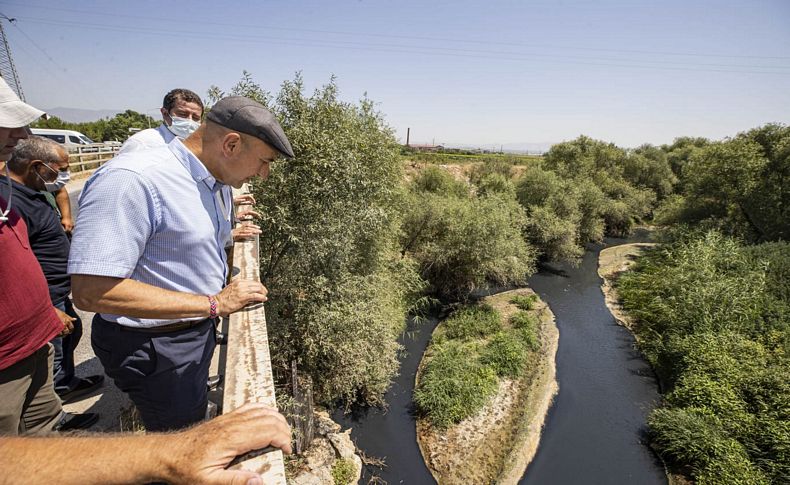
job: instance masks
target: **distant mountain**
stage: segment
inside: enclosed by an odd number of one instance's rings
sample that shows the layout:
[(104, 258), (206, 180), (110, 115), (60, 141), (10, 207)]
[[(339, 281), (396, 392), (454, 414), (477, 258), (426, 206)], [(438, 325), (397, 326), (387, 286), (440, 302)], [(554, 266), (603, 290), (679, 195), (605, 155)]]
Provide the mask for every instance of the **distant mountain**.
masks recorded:
[(65, 121), (77, 123), (96, 121), (103, 118), (112, 117), (118, 113), (121, 113), (125, 111), (124, 109), (110, 110), (111, 109), (97, 110), (93, 110), (74, 108), (57, 107), (57, 108), (46, 109), (45, 111), (48, 115), (55, 116)]

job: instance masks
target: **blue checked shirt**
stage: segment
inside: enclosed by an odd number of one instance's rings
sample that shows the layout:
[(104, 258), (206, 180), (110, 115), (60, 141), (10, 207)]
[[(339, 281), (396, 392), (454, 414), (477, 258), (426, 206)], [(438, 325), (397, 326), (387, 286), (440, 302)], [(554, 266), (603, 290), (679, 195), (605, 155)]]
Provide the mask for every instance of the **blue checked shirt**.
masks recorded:
[[(165, 289), (196, 294), (216, 294), (224, 287), (227, 265), (224, 248), (231, 238), (232, 197), (229, 187), (218, 182), (205, 167), (177, 138), (169, 144), (158, 148), (121, 154), (95, 172), (85, 185), (79, 200), (79, 212), (72, 241), (67, 273), (93, 275), (132, 279)], [(150, 327), (173, 323), (173, 320), (142, 319), (103, 313), (102, 318), (127, 326)]]

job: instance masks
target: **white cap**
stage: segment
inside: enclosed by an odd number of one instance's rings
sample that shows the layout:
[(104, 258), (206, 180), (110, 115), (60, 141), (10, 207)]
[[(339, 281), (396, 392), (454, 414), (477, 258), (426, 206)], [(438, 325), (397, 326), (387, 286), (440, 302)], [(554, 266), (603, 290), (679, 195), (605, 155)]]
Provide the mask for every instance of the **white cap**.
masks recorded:
[(45, 113), (23, 102), (1, 77), (0, 80), (0, 127), (5, 128), (17, 128), (26, 126), (44, 115)]

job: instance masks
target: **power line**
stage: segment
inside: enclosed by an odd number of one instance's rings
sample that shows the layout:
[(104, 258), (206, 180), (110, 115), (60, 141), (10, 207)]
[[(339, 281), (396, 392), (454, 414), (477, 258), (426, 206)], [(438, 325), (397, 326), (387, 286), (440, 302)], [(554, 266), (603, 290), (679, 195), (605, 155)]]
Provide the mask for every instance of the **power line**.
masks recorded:
[[(62, 66), (41, 46), (18, 25), (17, 19), (13, 19), (16, 21), (12, 23), (19, 33), (37, 49), (46, 59), (50, 63), (58, 69), (54, 70), (50, 70), (45, 64), (41, 66), (48, 72), (54, 75), (64, 81), (80, 87), (81, 88), (86, 90), (87, 88), (77, 76), (65, 76), (64, 73), (68, 73), (68, 69)], [(22, 48), (21, 44), (17, 44), (17, 47)]]
[[(56, 21), (38, 18), (27, 18), (27, 22), (62, 27), (89, 28), (97, 30), (156, 35), (171, 37), (192, 37), (203, 39), (231, 40), (244, 42), (304, 46), (418, 54), (424, 54), (455, 57), (523, 61), (542, 59), (553, 61), (567, 59), (576, 64), (609, 67), (689, 71), (765, 74), (790, 74), (790, 66), (706, 64), (680, 62), (620, 59), (612, 58), (591, 58), (575, 56), (562, 56), (501, 51), (490, 51), (467, 49), (389, 44), (376, 44), (345, 41), (302, 39), (286, 39), (275, 37), (255, 35), (210, 33), (206, 32), (139, 27), (119, 26), (68, 21)], [(752, 69), (743, 70), (737, 68)]]
[[(421, 36), (409, 36), (389, 34), (324, 30), (269, 26), (263, 26), (259, 24), (246, 24), (190, 20), (190, 23), (195, 24), (229, 27), (234, 29), (245, 28), (313, 33), (336, 35), (401, 39), (408, 40), (448, 42), (487, 45), (492, 45), (549, 49), (556, 49), (605, 52), (692, 57), (708, 57), (742, 59), (785, 60), (790, 60), (790, 56), (769, 56), (679, 52), (665, 51), (656, 51), (633, 49), (620, 49), (598, 48), (579, 46), (568, 46), (514, 42), (491, 41), (445, 37)], [(6, 2), (6, 4), (41, 9), (116, 18), (126, 18), (143, 20), (162, 21), (162, 17), (154, 17), (128, 14), (108, 13), (86, 10), (47, 6), (24, 3)]]

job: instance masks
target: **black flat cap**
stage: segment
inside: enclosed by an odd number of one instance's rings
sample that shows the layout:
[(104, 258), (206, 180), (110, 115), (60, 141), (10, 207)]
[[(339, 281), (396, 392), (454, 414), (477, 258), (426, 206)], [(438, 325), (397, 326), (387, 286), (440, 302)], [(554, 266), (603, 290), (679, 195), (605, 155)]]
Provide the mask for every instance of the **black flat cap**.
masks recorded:
[(241, 96), (229, 96), (221, 99), (213, 106), (207, 115), (207, 119), (229, 129), (253, 136), (270, 145), (284, 156), (290, 158), (295, 156), (291, 146), (282, 128), (272, 113), (261, 104), (249, 98)]

